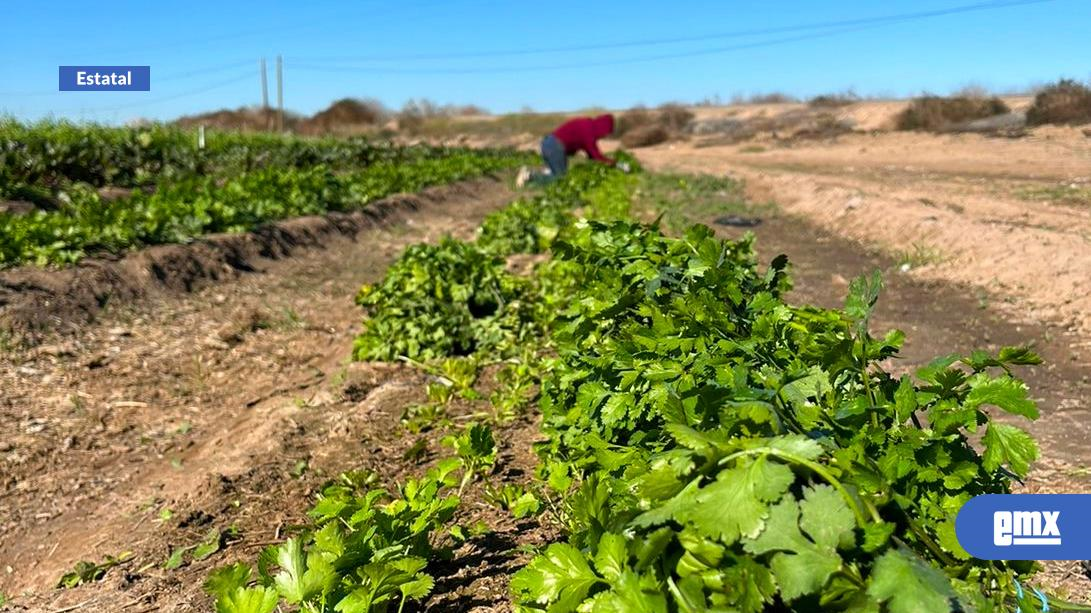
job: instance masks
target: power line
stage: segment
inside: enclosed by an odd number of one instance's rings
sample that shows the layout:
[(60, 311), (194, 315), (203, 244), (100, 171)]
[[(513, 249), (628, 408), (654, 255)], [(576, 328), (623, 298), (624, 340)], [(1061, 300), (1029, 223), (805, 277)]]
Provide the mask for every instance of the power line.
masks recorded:
[(795, 42), (825, 38), (847, 33), (878, 27), (885, 24), (843, 28), (820, 33), (766, 40), (727, 46), (622, 59), (536, 65), (520, 65), (480, 68), (418, 69), (406, 69), (365, 66), (326, 66), (306, 63), (292, 64), (292, 69), (304, 71), (388, 74), (442, 75), (507, 73), (516, 72), (562, 70), (632, 64), (719, 54), (734, 51), (768, 47)]
[(155, 82), (167, 82), (186, 79), (191, 77), (217, 73), (244, 66), (249, 66), (253, 64), (253, 59), (247, 59), (211, 67), (196, 69), (187, 72), (170, 75), (162, 77), (154, 76)]
[(138, 101), (126, 104), (88, 109), (92, 112), (109, 112), (113, 111), (154, 105), (165, 102), (196, 95), (219, 89), (247, 80), (253, 79), (252, 71), (250, 70), (225, 80), (219, 81), (197, 89), (168, 96), (158, 98), (150, 100)]
[[(169, 82), (183, 80), (196, 76), (219, 73), (235, 68), (251, 64), (254, 60), (244, 60), (236, 62), (208, 67), (201, 68), (182, 73), (170, 74), (166, 76), (158, 76), (153, 73), (153, 83)], [(23, 97), (36, 97), (51, 96), (61, 93), (58, 91), (42, 91), (38, 92), (0, 92), (0, 96)]]
[(642, 39), (609, 43), (603, 43), (522, 49), (505, 49), (469, 52), (363, 56), (347, 57), (299, 57), (303, 62), (410, 61), (483, 58), (616, 49), (646, 46), (654, 46), (774, 34), (855, 26), (878, 25), (938, 17), (956, 14), (999, 9), (1052, 2), (1057, 0), (993, 0), (991, 1), (959, 6), (950, 8), (883, 16), (832, 21), (767, 28), (742, 30), (702, 35), (665, 38)]

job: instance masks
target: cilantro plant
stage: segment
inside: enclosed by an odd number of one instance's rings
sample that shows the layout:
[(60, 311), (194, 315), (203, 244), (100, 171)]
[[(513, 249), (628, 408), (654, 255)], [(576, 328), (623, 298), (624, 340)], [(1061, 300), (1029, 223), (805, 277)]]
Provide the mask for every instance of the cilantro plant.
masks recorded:
[(216, 598), (217, 611), (228, 613), (268, 613), (281, 604), (315, 612), (376, 613), (389, 610), (394, 604), (400, 612), (408, 601), (421, 600), (431, 592), (435, 580), (425, 571), (429, 557), (446, 555), (443, 537), (455, 527), (450, 523), (460, 500), (450, 489), (464, 479), (458, 476), (459, 470), (469, 471), (460, 459), (452, 458), (442, 461), (422, 478), (409, 480), (394, 493), (371, 487), (375, 476), (365, 473), (351, 473), (326, 486), (310, 514), (313, 524), (304, 534), (267, 549), (259, 559), (256, 579), (250, 565), (238, 564), (218, 569), (209, 576), (204, 588)]

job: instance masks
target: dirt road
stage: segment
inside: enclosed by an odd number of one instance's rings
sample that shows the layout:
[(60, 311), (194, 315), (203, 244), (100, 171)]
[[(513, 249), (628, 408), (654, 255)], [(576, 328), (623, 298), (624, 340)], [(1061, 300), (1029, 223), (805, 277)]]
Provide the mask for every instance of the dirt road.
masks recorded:
[(886, 253), (908, 265), (914, 278), (962, 283), (980, 293), (983, 300), (999, 301), (1010, 318), (1028, 322), (1050, 321), (1081, 332), (1083, 337), (1072, 349), (1072, 360), (1091, 363), (1091, 139), (1073, 128), (1040, 128), (1027, 138), (1010, 139), (971, 135), (938, 135), (907, 133), (852, 134), (832, 141), (771, 142), (697, 148), (684, 143), (639, 150), (639, 157), (653, 168), (729, 174), (746, 180), (753, 199), (775, 201), (784, 211), (806, 219), (831, 232)]

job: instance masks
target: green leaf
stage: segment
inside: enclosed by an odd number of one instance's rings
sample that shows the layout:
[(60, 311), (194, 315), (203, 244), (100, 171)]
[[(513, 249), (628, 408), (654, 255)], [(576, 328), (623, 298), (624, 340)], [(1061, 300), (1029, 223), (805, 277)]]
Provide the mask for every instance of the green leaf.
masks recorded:
[(1014, 365), (1037, 365), (1042, 363), (1042, 358), (1028, 347), (1018, 347), (1007, 346), (1002, 347), (998, 355), (998, 360), (1003, 363)]
[(604, 423), (610, 425), (622, 421), (635, 405), (635, 399), (632, 393), (619, 393), (610, 395), (602, 407), (602, 419)]
[(662, 589), (652, 581), (638, 576), (631, 571), (626, 571), (613, 582), (611, 590), (596, 595), (589, 610), (592, 613), (668, 613), (667, 601)]
[(330, 582), (336, 579), (336, 574), (331, 566), (318, 556), (304, 557), (301, 542), (292, 538), (277, 548), (277, 560), (280, 570), (274, 578), (275, 583), (281, 595), (290, 603), (301, 603), (324, 591)]
[(434, 587), (435, 582), (433, 578), (429, 575), (424, 574), (413, 580), (400, 584), (399, 589), (404, 598), (414, 600), (421, 600), (427, 597), (431, 592)]
[(925, 564), (917, 557), (899, 550), (890, 550), (876, 561), (872, 570), (867, 591), (868, 595), (885, 604), (890, 613), (941, 613), (951, 611), (951, 601), (955, 595), (947, 578), (938, 570)]
[(1012, 472), (1021, 477), (1025, 477), (1029, 469), (1029, 465), (1038, 458), (1039, 452), (1037, 444), (1031, 436), (1018, 427), (994, 422), (990, 422), (982, 441), (985, 448), (983, 456), (983, 467), (989, 471), (994, 471), (1006, 464)]
[(180, 546), (174, 548), (166, 561), (164, 562), (163, 567), (166, 570), (174, 570), (181, 567), (184, 563), (184, 557), (186, 553), (194, 548), (194, 546)]
[(218, 568), (210, 573), (203, 585), (205, 591), (211, 595), (219, 597), (228, 595), (245, 586), (249, 582), (252, 572), (251, 567), (247, 564), (239, 562), (234, 564)]
[(883, 285), (881, 271), (875, 270), (870, 277), (864, 276), (857, 277), (850, 283), (848, 295), (845, 302), (844, 311), (849, 318), (857, 324), (857, 329), (866, 332), (868, 321), (880, 295)]
[(768, 511), (767, 504), (780, 498), (794, 480), (794, 475), (789, 468), (781, 464), (770, 462), (761, 456), (748, 466), (728, 469), (721, 471), (715, 482), (701, 489), (696, 495), (697, 504), (682, 509), (674, 515), (678, 521), (691, 523), (704, 534), (720, 540), (726, 544), (734, 543), (742, 536), (753, 538), (761, 531)]
[(254, 588), (237, 588), (233, 591), (216, 599), (216, 613), (271, 613), (276, 609), (278, 602), (277, 591), (271, 588), (256, 587)]
[(901, 378), (899, 385), (894, 394), (895, 408), (895, 420), (897, 424), (902, 424), (906, 422), (918, 407), (916, 391), (910, 377), (906, 375)]
[(202, 542), (197, 545), (193, 548), (192, 556), (194, 560), (198, 561), (203, 560), (209, 557), (220, 550), (222, 538), (222, 534), (220, 530), (213, 528), (206, 535)]
[(549, 605), (549, 611), (573, 611), (586, 597), (590, 589), (601, 580), (591, 569), (581, 551), (571, 545), (563, 543), (554, 543), (547, 548), (545, 552), (537, 556), (524, 568), (516, 573), (511, 580), (511, 588), (519, 597), (520, 601)]
[(608, 581), (617, 581), (627, 566), (628, 554), (626, 539), (621, 535), (609, 533), (603, 535), (598, 544), (598, 550), (594, 560), (595, 568), (599, 574)]
[(841, 561), (836, 554), (819, 551), (815, 549), (806, 549), (798, 553), (777, 553), (769, 563), (783, 598), (789, 602), (801, 596), (818, 592), (833, 573), (841, 567)]
[(819, 547), (833, 549), (851, 545), (856, 524), (855, 516), (842, 496), (833, 488), (827, 484), (804, 489), (804, 499), (800, 504), (801, 515), (800, 526)]
[(985, 404), (996, 406), (1011, 414), (1020, 415), (1032, 420), (1038, 418), (1039, 413), (1035, 403), (1027, 397), (1027, 388), (1022, 382), (1008, 376), (1004, 376), (993, 379), (979, 375), (971, 379), (971, 389), (964, 404), (968, 408), (976, 409)]

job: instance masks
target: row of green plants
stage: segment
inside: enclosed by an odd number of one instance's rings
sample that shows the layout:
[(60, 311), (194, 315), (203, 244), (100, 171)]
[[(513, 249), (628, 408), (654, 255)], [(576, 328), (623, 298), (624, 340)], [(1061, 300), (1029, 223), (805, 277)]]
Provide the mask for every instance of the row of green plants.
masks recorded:
[(39, 210), (24, 214), (0, 213), (0, 267), (29, 263), (44, 265), (70, 264), (93, 252), (112, 252), (152, 244), (184, 242), (206, 233), (247, 231), (267, 221), (302, 215), (357, 209), (393, 193), (417, 191), (425, 187), (468, 179), (507, 169), (523, 160), (521, 155), (490, 152), (451, 151), (443, 155), (403, 161), (375, 161), (356, 170), (341, 170), (321, 164), (299, 168), (270, 165), (226, 177), (200, 174), (165, 182), (153, 191), (137, 190), (122, 198), (106, 200), (89, 184), (72, 184), (65, 193), (63, 203), (51, 210)]
[(197, 176), (226, 176), (268, 167), (302, 169), (322, 165), (337, 171), (358, 169), (380, 162), (414, 162), (469, 150), (423, 144), (403, 146), (386, 141), (363, 138), (303, 138), (278, 134), (206, 131), (204, 146), (199, 148), (197, 130), (156, 124), (147, 126), (119, 128), (62, 121), (44, 121), (28, 124), (0, 118), (0, 196), (12, 196), (21, 190), (30, 198), (80, 182), (92, 186), (140, 187)]
[[(536, 401), (543, 417), (538, 488), (488, 487), (488, 498), (521, 517), (549, 507), (566, 538), (542, 549), (510, 582), (515, 608), (523, 612), (872, 611), (1037, 611), (1037, 597), (1018, 588), (1037, 570), (1034, 563), (973, 560), (958, 544), (952, 527), (958, 508), (973, 495), (1008, 492), (1038, 456), (1037, 444), (1023, 429), (989, 415), (995, 409), (1032, 421), (1038, 412), (1014, 369), (1041, 361), (1024, 347), (941, 357), (910, 375), (889, 373), (905, 337), (898, 331), (874, 338), (869, 321), (883, 283), (878, 275), (853, 281), (843, 310), (791, 305), (783, 297), (792, 284), (785, 256), (759, 268), (751, 239), (725, 241), (699, 225), (676, 237), (629, 218), (631, 196), (641, 180), (589, 164), (544, 191), (489, 216), (477, 241), (412, 246), (377, 285), (363, 287), (357, 300), (369, 313), (355, 348), (356, 359), (417, 361), (441, 384), (404, 422), (412, 432), (429, 427), (454, 393), (470, 394), (481, 365), (505, 360), (507, 382), (491, 399), (497, 419)], [(226, 588), (211, 583), (220, 611), (268, 612), (282, 600), (312, 611), (386, 611), (381, 601), (350, 598), (377, 554), (347, 556), (325, 544), (317, 522), (296, 559), (316, 555), (337, 569), (336, 579), (302, 600), (272, 573), (271, 553), (253, 588), (248, 569)], [(460, 495), (495, 447), (486, 425), (466, 427), (457, 457), (439, 463), (471, 470), (458, 480)], [(427, 560), (446, 551), (400, 546), (416, 562), (398, 585), (427, 580)], [(551, 252), (526, 275), (511, 270), (512, 255)], [(450, 534), (457, 504), (443, 521), (428, 524), (433, 534)], [(260, 600), (261, 608), (230, 608), (244, 598)], [(1053, 610), (1076, 608), (1053, 599)], [(368, 493), (352, 493), (350, 508)]]
[[(468, 486), (480, 481), (483, 498), (520, 518), (542, 511), (540, 498), (522, 486), (492, 483), (489, 475), (496, 462), (496, 443), (488, 420), (475, 421), (452, 431), (444, 411), (456, 398), (482, 400), (474, 386), (483, 367), (500, 364), (496, 372), (497, 387), (487, 400), (496, 409), (490, 420), (499, 425), (530, 408), (543, 364), (534, 344), (548, 337), (547, 325), (555, 308), (542, 299), (547, 294), (559, 294), (543, 276), (526, 277), (507, 271), (502, 244), (511, 244), (525, 228), (504, 218), (524, 216), (519, 208), (541, 206), (542, 213), (567, 227), (575, 220), (568, 212), (563, 220), (546, 210), (579, 204), (595, 208), (595, 196), (614, 175), (595, 166), (575, 168), (570, 179), (555, 183), (540, 194), (490, 215), (491, 225), (510, 229), (484, 235), (473, 243), (447, 238), (434, 245), (412, 245), (389, 269), (382, 282), (360, 288), (356, 301), (371, 314), (353, 350), (357, 360), (412, 360), (432, 375), (426, 404), (407, 407), (403, 420), (408, 435), (443, 427), (452, 433), (442, 439), (452, 452), (419, 479), (410, 479), (392, 491), (382, 488), (374, 472), (348, 472), (324, 487), (309, 514), (311, 525), (284, 543), (267, 548), (254, 565), (238, 563), (215, 570), (204, 585), (221, 613), (269, 613), (284, 604), (305, 610), (361, 613), (396, 610), (428, 596), (436, 580), (427, 571), (428, 562), (450, 558), (452, 548), (484, 531), (485, 527), (460, 525), (456, 512)], [(545, 238), (539, 248), (549, 248)]]

